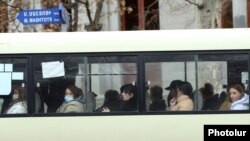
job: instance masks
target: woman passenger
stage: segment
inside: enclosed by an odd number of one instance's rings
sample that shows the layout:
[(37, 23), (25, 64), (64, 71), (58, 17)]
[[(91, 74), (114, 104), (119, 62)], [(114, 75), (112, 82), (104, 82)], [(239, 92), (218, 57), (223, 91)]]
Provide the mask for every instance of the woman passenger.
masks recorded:
[(64, 100), (65, 100), (62, 104), (57, 110), (56, 112), (59, 113), (79, 113), (84, 112), (84, 107), (83, 103), (84, 105), (83, 93), (81, 89), (73, 85), (71, 85), (67, 87), (65, 91), (65, 95)]
[(183, 82), (180, 86), (177, 92), (177, 95), (172, 99), (171, 99), (170, 103), (170, 107), (167, 109), (170, 111), (192, 111), (194, 106), (193, 101), (191, 98), (191, 97), (193, 90), (192, 85), (188, 82)]
[(249, 95), (246, 94), (243, 87), (239, 84), (234, 84), (229, 87), (229, 96), (231, 101), (231, 105), (230, 110), (248, 110), (249, 108)]
[(99, 112), (103, 112), (105, 109), (109, 109), (111, 112), (115, 111), (119, 111), (120, 109), (120, 105), (121, 103), (119, 95), (119, 92), (115, 90), (109, 90), (105, 92), (105, 97), (104, 102), (102, 106), (95, 111)]
[(26, 89), (22, 87), (16, 87), (14, 90), (12, 97), (12, 100), (9, 106), (9, 107), (6, 112), (8, 114), (16, 114), (27, 113), (27, 108), (26, 93)]

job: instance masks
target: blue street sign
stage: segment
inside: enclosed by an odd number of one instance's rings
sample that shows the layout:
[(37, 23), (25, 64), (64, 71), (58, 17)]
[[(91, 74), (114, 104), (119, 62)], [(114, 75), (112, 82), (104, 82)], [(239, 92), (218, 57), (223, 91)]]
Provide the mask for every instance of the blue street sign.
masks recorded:
[(61, 17), (61, 14), (59, 8), (53, 8), (49, 9), (38, 9), (26, 10), (20, 11), (17, 17), (18, 20), (25, 25), (36, 24), (50, 24), (55, 23), (59, 24), (63, 23), (63, 21)]

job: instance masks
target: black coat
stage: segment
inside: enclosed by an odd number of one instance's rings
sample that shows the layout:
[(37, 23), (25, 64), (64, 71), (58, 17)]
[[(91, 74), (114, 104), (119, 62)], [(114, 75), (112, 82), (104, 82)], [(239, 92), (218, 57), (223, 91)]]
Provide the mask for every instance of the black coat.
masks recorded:
[(165, 100), (163, 100), (159, 99), (161, 100), (156, 100), (151, 103), (149, 109), (151, 111), (165, 111), (166, 109), (166, 105)]

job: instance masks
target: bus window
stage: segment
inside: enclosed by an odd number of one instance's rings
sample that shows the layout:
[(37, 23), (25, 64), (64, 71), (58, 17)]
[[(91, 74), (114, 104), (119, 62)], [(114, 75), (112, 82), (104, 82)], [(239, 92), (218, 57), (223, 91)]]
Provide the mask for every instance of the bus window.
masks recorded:
[[(195, 89), (196, 84), (195, 65), (195, 59), (194, 55), (185, 55), (163, 54), (159, 54), (161, 55), (155, 54), (157, 55), (150, 55), (145, 57), (145, 78), (147, 83), (146, 88), (146, 95), (145, 93), (146, 100), (146, 111), (168, 111), (170, 107), (170, 100), (177, 96), (177, 90), (181, 83), (186, 81), (190, 83), (192, 89)], [(193, 102), (190, 98), (191, 104), (188, 110), (193, 111)], [(191, 98), (192, 91), (189, 95)]]
[(27, 71), (26, 64), (26, 59), (24, 58), (0, 58), (0, 106), (1, 114), (23, 114), (27, 113), (27, 102), (26, 81), (26, 75), (27, 77), (26, 69)]
[(248, 54), (211, 54), (207, 55), (205, 54), (203, 55), (199, 55), (198, 68), (198, 86), (199, 90), (196, 94), (196, 97), (198, 97), (198, 110), (230, 110), (230, 105), (231, 101), (230, 101), (227, 88), (232, 84), (241, 84), (244, 88), (244, 92), (248, 82), (248, 74), (249, 70), (248, 61)]
[[(36, 113), (53, 113), (58, 112), (60, 113), (65, 112), (62, 106), (69, 102), (65, 100), (81, 102), (83, 109), (79, 109), (73, 112), (95, 112), (100, 111), (100, 107), (104, 106), (105, 100), (105, 93), (109, 90), (114, 90), (119, 93), (121, 87), (125, 84), (131, 84), (136, 85), (137, 77), (137, 60), (136, 56), (113, 56), (105, 57), (101, 56), (95, 57), (91, 56), (71, 57), (67, 56), (51, 57), (36, 57), (35, 62), (35, 81), (37, 84), (37, 90), (39, 94), (35, 96), (38, 97), (36, 101)], [(67, 89), (69, 89), (72, 94), (73, 92), (73, 99), (66, 97)], [(120, 93), (117, 97), (119, 102), (119, 106), (116, 111), (124, 111), (121, 109), (119, 109), (122, 104), (120, 100)], [(75, 97), (74, 91), (77, 89), (82, 93), (79, 97)], [(78, 108), (80, 105), (78, 102)], [(136, 103), (137, 106), (137, 100)]]

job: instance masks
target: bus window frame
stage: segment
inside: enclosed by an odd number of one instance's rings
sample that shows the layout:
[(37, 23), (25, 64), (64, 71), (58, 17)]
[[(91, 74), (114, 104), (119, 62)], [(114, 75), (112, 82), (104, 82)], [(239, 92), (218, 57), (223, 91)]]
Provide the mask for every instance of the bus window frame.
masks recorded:
[[(234, 111), (181, 111), (165, 112), (167, 111), (161, 112), (152, 112), (146, 111), (145, 98), (144, 94), (145, 92), (145, 56), (149, 56), (156, 55), (154, 56), (164, 55), (168, 55), (168, 54), (172, 55), (176, 54), (177, 55), (193, 55), (212, 54), (214, 55), (219, 54), (248, 54), (248, 70), (250, 73), (250, 50), (244, 50), (208, 50), (200, 51), (196, 50), (190, 51), (165, 51), (159, 52), (149, 51), (145, 52), (141, 51), (133, 52), (110, 52), (80, 53), (46, 53), (12, 54), (0, 54), (0, 58), (8, 57), (9, 58), (27, 58), (27, 90), (28, 114), (13, 114), (9, 115), (5, 114), (1, 114), (0, 117), (47, 117), (70, 116), (114, 116), (137, 115), (186, 115), (193, 114), (197, 115), (202, 114), (242, 114), (246, 113), (249, 114), (250, 110)], [(138, 85), (137, 83), (138, 89), (137, 88), (138, 95), (138, 99), (137, 103), (138, 107), (138, 111), (129, 112), (125, 112), (121, 111), (122, 112), (98, 113), (95, 112), (91, 113), (35, 113), (35, 97), (33, 94), (35, 91), (35, 84), (34, 73), (35, 69), (34, 64), (34, 58), (44, 56), (48, 57), (51, 56), (55, 56), (57, 55), (61, 57), (65, 56), (65, 57), (69, 56), (78, 57), (88, 57), (95, 56), (93, 57), (104, 56), (136, 56), (137, 58), (136, 67), (137, 65), (137, 79)], [(250, 74), (248, 79), (250, 80)]]

